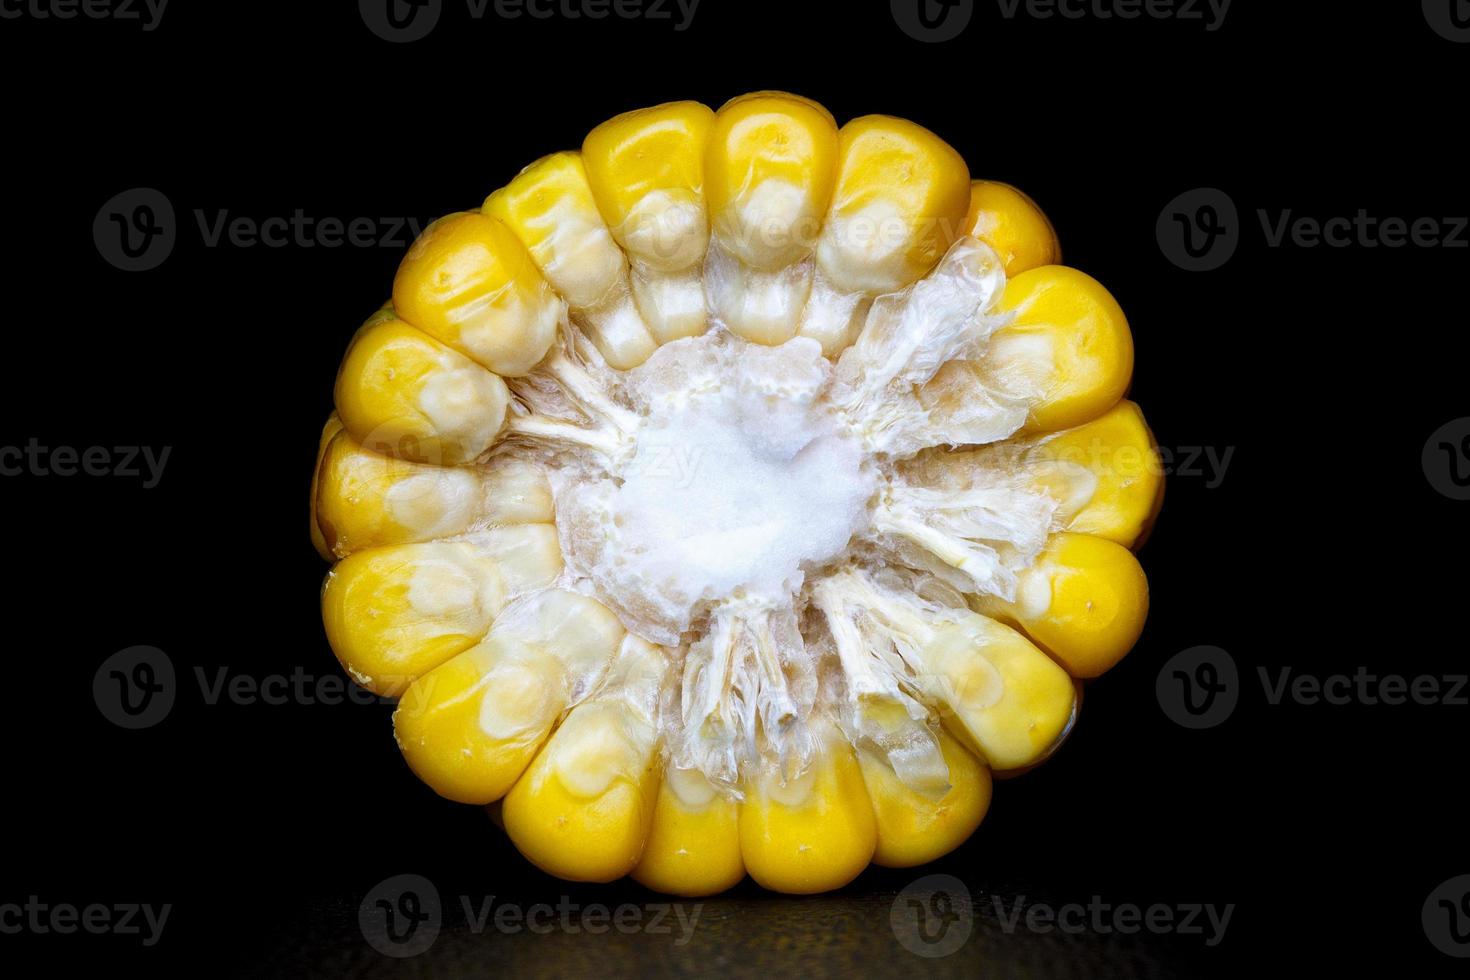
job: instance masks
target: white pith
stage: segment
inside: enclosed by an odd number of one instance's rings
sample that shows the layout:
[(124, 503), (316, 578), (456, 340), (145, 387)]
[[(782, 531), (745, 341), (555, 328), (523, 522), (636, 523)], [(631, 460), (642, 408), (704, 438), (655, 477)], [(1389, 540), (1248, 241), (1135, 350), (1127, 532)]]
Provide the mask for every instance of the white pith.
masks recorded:
[[(514, 396), (504, 438), (490, 454), (531, 458), (549, 471), (565, 568), (558, 585), (595, 597), (615, 612), (628, 630), (679, 657), (677, 688), (660, 718), (670, 780), (684, 798), (699, 797), (706, 783), (735, 795), (754, 773), (799, 787), (815, 749), (808, 722), (816, 711), (833, 719), (852, 743), (885, 758), (905, 784), (930, 796), (944, 793), (949, 775), (938, 744), (938, 702), (961, 700), (979, 707), (1000, 692), (982, 679), (966, 692), (944, 691), (917, 652), (964, 618), (966, 593), (1017, 599), (1018, 575), (1032, 564), (1059, 519), (1059, 502), (1033, 484), (1010, 480), (1004, 468), (976, 473), (963, 489), (938, 490), (908, 478), (903, 464), (929, 448), (997, 443), (1019, 430), (1037, 393), (1025, 371), (990, 370), (986, 359), (991, 335), (1007, 321), (994, 309), (1006, 279), (990, 247), (963, 236), (925, 279), (870, 302), (843, 293), (834, 333), (854, 315), (856, 339), (833, 362), (806, 336), (775, 347), (751, 343), (728, 331), (717, 312), (735, 302), (753, 316), (768, 303), (742, 290), (768, 288), (712, 250), (702, 272), (712, 318), (707, 334), (663, 344), (642, 366), (623, 373), (610, 369), (572, 317), (547, 359), (527, 377), (508, 380)], [(980, 380), (958, 410), (926, 405), (919, 389), (953, 361), (973, 362)], [(500, 738), (516, 726), (492, 710), (485, 731)], [(768, 299), (779, 308), (791, 299), (787, 280)]]

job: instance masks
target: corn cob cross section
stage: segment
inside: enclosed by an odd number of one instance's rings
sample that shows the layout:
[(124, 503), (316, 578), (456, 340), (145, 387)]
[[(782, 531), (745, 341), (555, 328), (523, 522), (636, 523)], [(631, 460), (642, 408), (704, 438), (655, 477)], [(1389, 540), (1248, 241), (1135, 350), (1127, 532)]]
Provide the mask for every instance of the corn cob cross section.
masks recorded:
[(488, 807), (529, 861), (565, 879), (604, 881), (628, 875), (659, 891), (692, 896), (724, 891), (748, 875), (772, 890), (809, 894), (842, 886), (870, 863), (907, 868), (943, 856), (975, 832), (990, 805), (992, 774), (1025, 770), (1052, 754), (1076, 724), (1082, 684), (1114, 666), (1138, 640), (1148, 608), (1147, 578), (1133, 553), (1154, 522), (1164, 493), (1158, 450), (1138, 406), (1125, 398), (1133, 371), (1133, 337), (1120, 305), (1096, 279), (1064, 265), (1053, 224), (1027, 195), (1001, 182), (974, 179), (957, 151), (920, 125), (885, 115), (838, 122), (811, 99), (769, 90), (738, 97), (716, 110), (687, 100), (631, 111), (595, 127), (579, 148), (539, 158), (470, 210), (435, 221), (404, 256), (388, 303), (370, 315), (346, 348), (311, 482), (311, 541), (332, 566), (321, 594), (326, 638), (356, 683), (398, 701), (392, 731), (411, 770), (445, 799)]

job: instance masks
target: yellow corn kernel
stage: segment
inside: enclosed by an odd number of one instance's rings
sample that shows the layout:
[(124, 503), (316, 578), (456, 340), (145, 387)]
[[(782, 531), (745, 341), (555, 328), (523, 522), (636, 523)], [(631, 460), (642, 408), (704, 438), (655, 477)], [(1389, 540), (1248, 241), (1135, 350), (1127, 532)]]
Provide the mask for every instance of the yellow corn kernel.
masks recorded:
[[(1073, 708), (1071, 717), (1062, 732), (1047, 750), (1027, 765), (1009, 769), (997, 769), (990, 771), (994, 780), (1008, 780), (1025, 774), (1039, 767), (1059, 751), (1075, 729), (1077, 719), (1081, 712), (1085, 695), (1085, 685), (1084, 681), (1073, 679)], [(968, 737), (963, 733), (958, 733), (957, 737), (963, 742)]]
[(405, 545), (360, 551), (343, 560), (329, 573), (322, 595), (323, 618), (330, 645), (356, 683), (379, 695), (397, 697), (415, 678), (480, 641), (508, 600), (523, 592), (550, 585), (563, 568), (555, 528), (547, 523), (494, 528), (460, 541)]
[(955, 622), (941, 625), (920, 655), (926, 671), (917, 681), (931, 697), (944, 703), (952, 729), (996, 770), (1010, 770), (1033, 764), (1046, 754), (1069, 727), (1075, 706), (1074, 686), (1066, 672), (1022, 635), (1004, 624), (972, 613)]
[(1079, 425), (1099, 416), (1123, 397), (1131, 379), (1134, 355), (1132, 337), (1122, 309), (1103, 286), (1085, 273), (1057, 264), (1026, 271), (1008, 282), (997, 310), (1014, 314), (1014, 321), (994, 334), (982, 367), (991, 374), (1020, 381), (1032, 403), (1024, 432), (1053, 431)]
[(587, 136), (581, 149), (588, 181), (597, 204), (615, 239), (628, 253), (660, 271), (680, 271), (702, 261), (709, 233), (703, 198), (705, 147), (714, 113), (699, 102), (681, 101), (624, 113), (597, 126)]
[(749, 873), (763, 887), (791, 894), (810, 894), (838, 888), (855, 878), (871, 860), (876, 846), (876, 820), (855, 753), (830, 722), (815, 715), (809, 721), (816, 746), (807, 771), (786, 781), (769, 761), (750, 776), (740, 808), (739, 825), (742, 858)]
[(998, 181), (976, 180), (971, 183), (969, 208), (963, 227), (969, 234), (991, 246), (1000, 258), (1007, 277), (1013, 278), (1023, 272), (1042, 266), (1060, 264), (1061, 248), (1056, 232), (1046, 215), (1031, 198), (1013, 186)]
[(321, 432), (316, 460), (312, 473), (310, 484), (310, 538), (317, 552), (326, 560), (333, 561), (335, 557), (328, 546), (322, 532), (317, 514), (319, 474), (323, 457), (331, 440), (343, 427), (337, 412), (333, 412), (329, 416)]
[(969, 170), (958, 153), (931, 132), (907, 120), (875, 115), (858, 118), (843, 126), (839, 134), (840, 156), (837, 184), (816, 251), (818, 272), (801, 320), (799, 334), (820, 341), (827, 356), (835, 356), (852, 344), (863, 324), (871, 297), (906, 287), (929, 271), (964, 229), (963, 224), (969, 197)]
[(660, 344), (703, 333), (708, 326), (701, 270), (709, 239), (709, 222), (704, 200), (704, 152), (714, 112), (696, 101), (668, 103), (619, 115), (594, 128), (583, 142), (582, 155), (591, 191), (612, 234), (631, 260), (630, 280), (635, 303), (651, 333)]
[(502, 814), (507, 832), (522, 854), (547, 873), (578, 881), (612, 881), (632, 871), (642, 853), (657, 796), (658, 698), (671, 662), (663, 649), (629, 635), (599, 693), (574, 707), (525, 773), (505, 797)]
[(756, 92), (730, 100), (716, 113), (708, 137), (705, 165), (705, 192), (715, 234), (722, 245), (750, 268), (771, 271), (793, 264), (808, 255), (816, 243), (834, 187), (838, 154), (838, 131), (830, 112), (811, 100), (782, 92)]
[(975, 597), (977, 610), (1017, 624), (1028, 636), (1054, 656), (1073, 677), (1092, 678), (1101, 675), (1130, 651), (1141, 633), (1148, 610), (1148, 587), (1146, 576), (1134, 555), (1120, 544), (1087, 534), (1063, 532), (1054, 535), (1032, 566), (1018, 574), (1017, 598), (1012, 603), (993, 596)]
[(460, 213), (443, 218), (428, 227), (409, 250), (395, 276), (392, 302), (400, 318), (500, 375), (513, 377), (528, 373), (543, 358), (555, 340), (563, 305), (542, 277), (517, 237), (500, 222), (479, 213)]
[(817, 248), (819, 267), (839, 290), (872, 293), (892, 292), (915, 281), (931, 269), (962, 231), (969, 200), (969, 173), (963, 158), (949, 145), (919, 124), (889, 116), (872, 115), (853, 119), (840, 130), (840, 163), (836, 188)]
[(353, 337), (338, 373), (334, 394), (339, 416), (354, 439), (377, 452), (417, 461), (453, 465), (471, 461), (491, 446), (503, 424), (510, 396), (503, 379), (397, 318), (389, 308), (374, 314)]
[(664, 771), (643, 855), (631, 874), (639, 883), (658, 892), (688, 897), (706, 896), (725, 891), (744, 879), (745, 869), (740, 848), (738, 803), (721, 793), (700, 771), (670, 767)]
[(330, 552), (340, 558), (366, 548), (428, 541), (461, 534), (479, 527), (502, 524), (546, 523), (554, 519), (550, 489), (544, 473), (531, 464), (505, 459), (488, 468), (440, 467), (391, 458), (364, 449), (343, 430), (329, 440), (318, 471), (317, 522)]
[(464, 803), (487, 804), (501, 798), (520, 777), (562, 712), (591, 689), (615, 654), (625, 634), (618, 619), (593, 599), (561, 590), (547, 590), (508, 606), (484, 640), (418, 678), (406, 690), (394, 715), (394, 735), (411, 769), (441, 796)]
[(1060, 504), (1058, 516), (1066, 530), (1095, 535), (1131, 548), (1138, 542), (1157, 510), (1164, 484), (1162, 464), (1155, 441), (1137, 404), (1125, 399), (1099, 417), (1080, 426), (1047, 435), (1017, 449), (1034, 481), (1045, 487)]
[(418, 678), (408, 687), (394, 715), (394, 735), (411, 769), (440, 796), (459, 802), (485, 804), (501, 798), (520, 776), (566, 703), (568, 697), (559, 666), (544, 652), (512, 640), (492, 636)]
[(657, 346), (634, 305), (629, 287), (627, 260), (612, 237), (598, 209), (579, 152), (561, 152), (546, 156), (524, 168), (514, 181), (487, 197), (482, 210), (508, 226), (526, 247), (542, 274), (567, 302), (575, 322), (586, 331), (611, 366), (623, 371), (644, 362)]
[(811, 287), (814, 267), (809, 257), (818, 239), (835, 184), (838, 149), (837, 125), (825, 108), (810, 100), (781, 92), (757, 92), (731, 100), (716, 113), (709, 132), (705, 160), (705, 195), (713, 235), (705, 285), (712, 309), (734, 333), (754, 342), (775, 345), (793, 338)]
[(597, 209), (579, 153), (561, 152), (543, 157), (524, 168), (509, 184), (487, 196), (482, 211), (504, 223), (521, 241), (548, 282), (556, 289), (574, 310), (596, 307), (617, 286), (625, 271), (625, 260)]
[(877, 843), (873, 862), (886, 867), (912, 867), (935, 860), (962, 844), (981, 823), (991, 800), (991, 777), (985, 765), (945, 731), (937, 736), (949, 773), (950, 788), (937, 801), (906, 786), (884, 760), (873, 753), (860, 750), (858, 756), (868, 792), (873, 802), (877, 828)]

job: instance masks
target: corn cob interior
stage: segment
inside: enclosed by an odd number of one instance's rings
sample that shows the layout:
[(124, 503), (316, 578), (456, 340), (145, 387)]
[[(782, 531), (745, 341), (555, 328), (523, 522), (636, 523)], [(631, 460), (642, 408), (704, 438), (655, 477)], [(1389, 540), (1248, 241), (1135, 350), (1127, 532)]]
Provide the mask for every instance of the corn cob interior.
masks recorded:
[(323, 590), (324, 621), (334, 652), (359, 685), (399, 699), (394, 733), (410, 767), (445, 798), (498, 807), (505, 829), (531, 862), (566, 879), (608, 880), (630, 874), (653, 888), (686, 896), (720, 892), (747, 875), (777, 891), (814, 892), (842, 886), (869, 864), (916, 866), (952, 850), (978, 826), (990, 802), (991, 773), (1034, 766), (1058, 746), (1076, 719), (1079, 684), (1114, 665), (1137, 640), (1147, 609), (1147, 582), (1133, 554), (1162, 500), (1157, 448), (1137, 406), (1124, 399), (1132, 371), (1132, 338), (1120, 307), (1096, 280), (1062, 265), (1053, 226), (1029, 198), (1007, 185), (971, 178), (963, 158), (935, 135), (907, 120), (869, 115), (839, 126), (822, 106), (793, 95), (761, 91), (712, 110), (687, 101), (630, 112), (596, 127), (580, 149), (538, 159), (474, 210), (432, 224), (402, 260), (390, 303), (366, 320), (343, 359), (312, 488), (312, 540), (333, 565)]

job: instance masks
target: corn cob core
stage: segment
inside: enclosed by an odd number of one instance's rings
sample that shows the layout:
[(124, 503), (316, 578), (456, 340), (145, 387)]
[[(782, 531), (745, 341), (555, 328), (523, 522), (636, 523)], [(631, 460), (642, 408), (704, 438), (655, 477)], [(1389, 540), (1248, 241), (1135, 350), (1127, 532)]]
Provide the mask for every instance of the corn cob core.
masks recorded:
[(1052, 226), (1024, 193), (970, 176), (960, 155), (928, 131), (901, 119), (869, 115), (841, 127), (809, 99), (763, 91), (714, 111), (687, 101), (627, 113), (595, 129), (580, 151), (545, 156), (487, 198), (481, 211), (442, 218), (411, 248), (394, 282), (394, 301), (359, 330), (337, 379), (338, 412), (324, 432), (313, 492), (313, 541), (335, 560), (322, 600), (332, 646), (358, 683), (400, 699), (394, 731), (412, 769), (447, 798), (502, 807), (504, 827), (531, 861), (563, 877), (606, 880), (630, 873), (661, 890), (697, 895), (727, 887), (745, 873), (780, 891), (819, 891), (842, 884), (869, 862), (916, 865), (959, 844), (989, 805), (989, 770), (1019, 770), (1043, 760), (1072, 728), (1078, 677), (1095, 677), (1128, 651), (1147, 613), (1147, 584), (1129, 549), (1145, 532), (1161, 500), (1155, 446), (1136, 406), (1120, 400), (1132, 373), (1132, 339), (1118, 304), (1095, 280), (1062, 266)]

